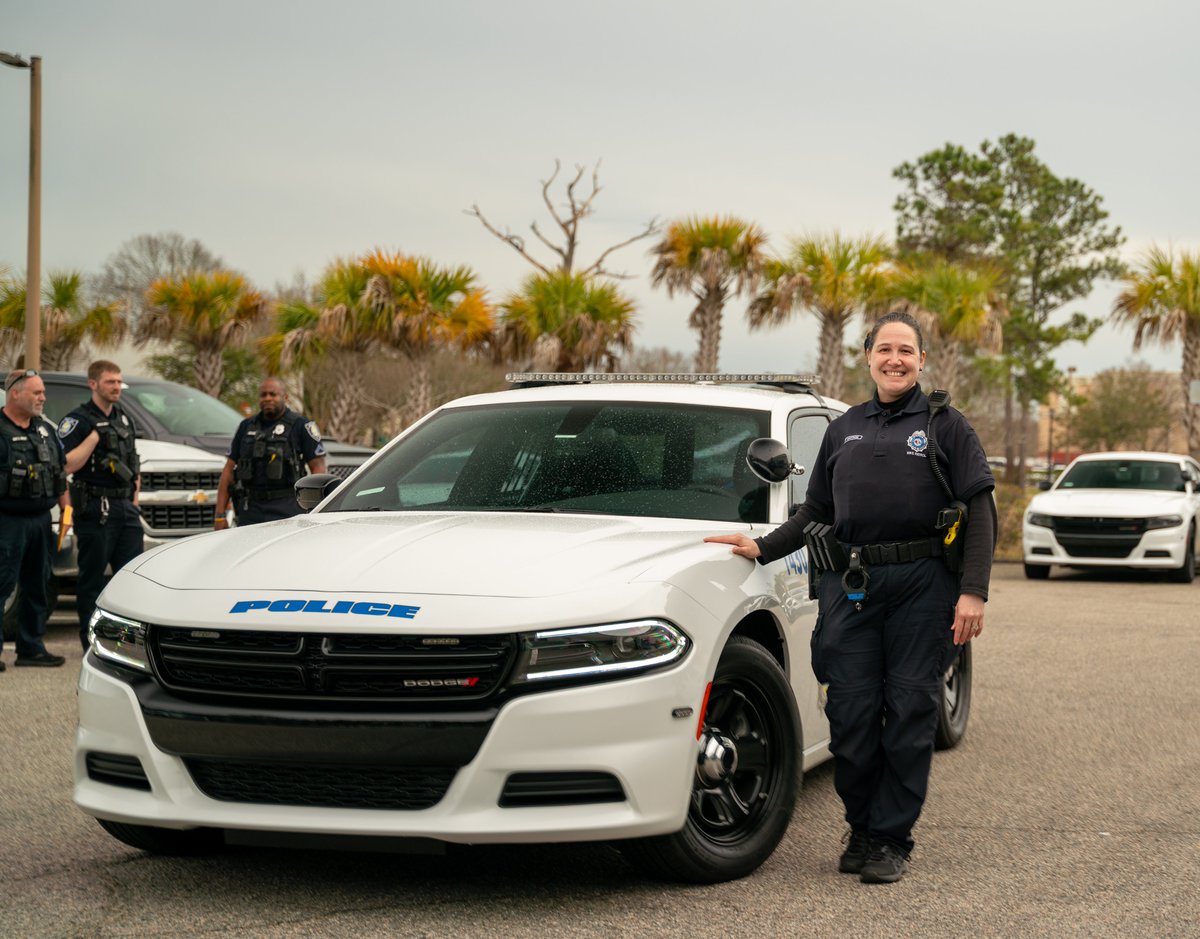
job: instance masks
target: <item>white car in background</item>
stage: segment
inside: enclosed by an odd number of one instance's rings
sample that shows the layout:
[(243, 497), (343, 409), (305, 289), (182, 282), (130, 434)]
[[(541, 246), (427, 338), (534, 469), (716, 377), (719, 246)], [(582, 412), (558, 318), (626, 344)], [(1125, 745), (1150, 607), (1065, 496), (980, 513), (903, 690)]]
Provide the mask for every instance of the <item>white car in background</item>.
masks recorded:
[(1188, 583), (1195, 578), (1200, 507), (1200, 464), (1189, 456), (1158, 452), (1113, 452), (1085, 454), (1074, 460), (1047, 491), (1034, 497), (1024, 515), (1023, 547), (1025, 575), (1034, 580), (1048, 577), (1052, 566), (1140, 568), (1167, 571), (1173, 581)]

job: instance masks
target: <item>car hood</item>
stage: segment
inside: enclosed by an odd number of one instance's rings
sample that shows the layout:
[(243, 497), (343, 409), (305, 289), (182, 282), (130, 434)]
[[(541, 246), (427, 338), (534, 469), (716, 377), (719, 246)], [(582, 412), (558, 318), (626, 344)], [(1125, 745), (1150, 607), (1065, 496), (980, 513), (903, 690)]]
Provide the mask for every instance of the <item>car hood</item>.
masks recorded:
[(187, 590), (202, 585), (205, 590), (408, 593), (525, 598), (557, 595), (631, 581), (653, 568), (655, 579), (663, 580), (697, 559), (712, 559), (729, 551), (725, 546), (702, 544), (704, 535), (720, 531), (747, 530), (748, 526), (706, 521), (493, 513), (389, 513), (385, 514), (323, 513), (190, 538), (137, 558), (124, 569), (172, 590)]
[(1130, 517), (1147, 517), (1180, 512), (1186, 502), (1186, 495), (1170, 491), (1094, 489), (1079, 490), (1054, 490), (1039, 494), (1030, 502), (1029, 511), (1065, 516)]

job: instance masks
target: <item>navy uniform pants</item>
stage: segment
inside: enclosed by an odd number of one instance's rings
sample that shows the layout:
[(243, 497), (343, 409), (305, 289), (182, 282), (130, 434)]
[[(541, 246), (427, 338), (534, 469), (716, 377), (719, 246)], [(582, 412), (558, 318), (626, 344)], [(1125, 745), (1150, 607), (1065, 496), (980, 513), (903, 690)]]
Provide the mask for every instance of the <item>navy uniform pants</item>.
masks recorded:
[(244, 526), (293, 517), (303, 513), (294, 495), (280, 499), (259, 501), (247, 500), (242, 511), (237, 514), (237, 526)]
[(140, 513), (131, 501), (113, 498), (107, 499), (107, 515), (104, 511), (105, 505), (99, 497), (90, 497), (84, 509), (74, 514), (74, 525), (78, 548), (78, 567), (77, 608), (80, 627), (80, 639), (85, 652), (88, 647), (88, 626), (99, 596), (106, 582), (106, 569), (110, 566), (114, 574), (144, 550), (144, 536)]
[[(45, 651), (43, 639), (48, 615), (47, 584), (49, 578), (52, 539), (51, 516), (49, 510), (31, 516), (0, 514), (0, 600), (7, 600), (19, 583), (20, 591), (15, 612), (18, 620), (16, 651), (18, 657), (35, 656)], [(3, 630), (0, 628), (0, 650), (3, 645)]]
[(866, 832), (873, 839), (889, 842), (907, 852), (913, 850), (912, 831), (925, 800), (932, 758), (943, 675), (954, 655), (952, 627), (959, 582), (938, 557), (907, 563), (870, 566), (869, 596), (858, 611), (842, 590), (840, 573), (826, 572), (821, 579), (818, 623), (812, 637), (813, 669), (820, 681), (828, 684), (826, 715), (829, 719), (836, 791), (844, 803), (847, 821), (854, 830)]

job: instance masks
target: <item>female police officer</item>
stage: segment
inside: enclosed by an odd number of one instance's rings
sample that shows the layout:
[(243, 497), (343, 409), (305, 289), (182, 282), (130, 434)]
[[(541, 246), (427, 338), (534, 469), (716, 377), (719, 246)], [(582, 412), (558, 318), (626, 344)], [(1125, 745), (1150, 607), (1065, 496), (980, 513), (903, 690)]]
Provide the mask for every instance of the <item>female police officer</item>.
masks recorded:
[(877, 320), (865, 343), (867, 362), (877, 389), (872, 399), (851, 409), (829, 425), (814, 464), (805, 502), (780, 528), (756, 541), (743, 534), (715, 536), (705, 540), (735, 545), (732, 553), (767, 564), (804, 545), (804, 530), (812, 521), (830, 524), (854, 570), (850, 576), (827, 570), (819, 581), (819, 616), (812, 642), (813, 671), (828, 688), (827, 705), (836, 784), (850, 829), (838, 869), (870, 883), (895, 882), (903, 876), (913, 844), (911, 833), (925, 798), (934, 743), (942, 678), (956, 649), (982, 631), (995, 534), (994, 481), (976, 434), (959, 411), (948, 409), (936, 417), (933, 434), (945, 482), (968, 513), (959, 575), (943, 559), (945, 532), (938, 529), (939, 513), (950, 502), (928, 459), (930, 404), (917, 382), (926, 357), (920, 325), (907, 313), (890, 313)]

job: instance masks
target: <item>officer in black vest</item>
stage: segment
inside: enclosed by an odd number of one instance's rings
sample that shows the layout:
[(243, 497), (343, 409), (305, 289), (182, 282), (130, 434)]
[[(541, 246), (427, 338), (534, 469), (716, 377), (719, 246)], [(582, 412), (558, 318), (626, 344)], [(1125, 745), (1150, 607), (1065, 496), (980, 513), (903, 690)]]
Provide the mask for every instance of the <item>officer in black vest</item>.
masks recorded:
[(316, 423), (288, 409), (286, 392), (280, 379), (269, 377), (260, 384), (260, 413), (242, 422), (235, 433), (219, 483), (214, 528), (218, 531), (227, 527), (226, 513), (232, 497), (239, 526), (292, 517), (302, 513), (294, 493), (294, 483), (305, 474), (325, 472), (325, 452)]
[(144, 532), (137, 500), (140, 482), (135, 425), (119, 404), (123, 384), (119, 365), (100, 359), (89, 366), (87, 375), (92, 397), (60, 421), (58, 434), (66, 455), (66, 470), (73, 474), (70, 490), (78, 550), (79, 573), (77, 599), (81, 645), (88, 650), (88, 627), (97, 599), (104, 586), (106, 568), (111, 567), (113, 574), (144, 550)]
[[(45, 385), (35, 369), (10, 372), (5, 381), (6, 400), (0, 416), (0, 600), (6, 599), (19, 583), (17, 653), (16, 666), (60, 667), (66, 659), (46, 651), (43, 640), (48, 615), (47, 582), (49, 578), (52, 537), (50, 510), (56, 504), (66, 509), (64, 456), (51, 424), (43, 419)], [(0, 630), (0, 652), (3, 644), (3, 630)], [(6, 668), (0, 659), (0, 673)]]
[(733, 553), (768, 564), (802, 547), (815, 530), (827, 539), (808, 550), (840, 559), (819, 576), (819, 616), (812, 638), (812, 666), (817, 679), (826, 686), (835, 787), (844, 804), (849, 829), (838, 869), (869, 883), (892, 883), (904, 876), (913, 846), (912, 832), (926, 796), (937, 725), (941, 686), (956, 649), (981, 634), (995, 540), (994, 480), (978, 439), (964, 416), (940, 397), (926, 396), (917, 381), (926, 356), (920, 324), (908, 313), (894, 312), (879, 318), (863, 346), (876, 391), (871, 400), (852, 408), (829, 425), (813, 466), (805, 503), (780, 527), (757, 540), (742, 534), (713, 536), (704, 540), (734, 545)]

